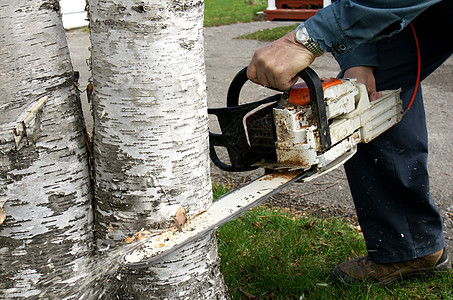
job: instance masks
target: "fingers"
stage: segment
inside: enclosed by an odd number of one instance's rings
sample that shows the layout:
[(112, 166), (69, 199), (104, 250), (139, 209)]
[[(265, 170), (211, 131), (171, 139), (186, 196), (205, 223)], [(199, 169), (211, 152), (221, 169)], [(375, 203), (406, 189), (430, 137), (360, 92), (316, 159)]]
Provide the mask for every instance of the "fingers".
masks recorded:
[(273, 75), (272, 77), (272, 73), (267, 70), (266, 63), (260, 61), (259, 53), (259, 49), (253, 57), (248, 67), (247, 72), (248, 79), (255, 83), (268, 87), (275, 87), (275, 80)]
[(381, 92), (376, 91), (376, 86), (375, 79), (373, 71), (373, 67), (367, 66), (356, 66), (358, 67), (353, 67), (346, 70), (343, 77), (350, 78), (356, 78), (359, 83), (365, 84), (370, 101), (376, 100), (382, 96)]
[(364, 82), (360, 82), (365, 84), (367, 89), (368, 97), (369, 95), (369, 100), (372, 101), (379, 99), (381, 96), (382, 98), (382, 93), (377, 91), (376, 92), (376, 88), (374, 78), (374, 74), (373, 77), (368, 79), (368, 84)]
[(257, 50), (254, 55), (248, 67), (247, 75), (250, 80), (256, 83), (264, 86), (276, 88), (280, 90), (285, 90), (289, 88), (297, 82), (297, 73), (309, 66), (314, 60), (314, 55), (307, 49), (303, 46), (295, 42), (293, 31), (280, 39)]
[(369, 91), (368, 95), (369, 93), (369, 100), (372, 101), (376, 100), (382, 97), (382, 93), (381, 92), (373, 91), (370, 93)]
[(281, 90), (285, 90), (289, 88), (297, 82), (297, 77), (290, 78), (291, 75), (287, 75), (285, 71), (279, 71), (275, 70), (272, 66), (267, 66), (266, 63), (261, 62), (257, 62), (256, 58), (252, 60), (247, 70), (247, 75), (249, 79), (253, 82), (261, 85), (267, 87), (272, 87)]
[(285, 68), (284, 64), (280, 64), (277, 57), (279, 57), (278, 49), (274, 49), (274, 45), (271, 44), (262, 48), (261, 48), (256, 51), (249, 65), (247, 72), (248, 78), (252, 81), (263, 86), (276, 88), (282, 90), (287, 89), (291, 87), (292, 78), (293, 78)]
[(260, 84), (259, 80), (258, 82), (258, 77), (256, 67), (256, 65), (254, 61), (255, 56), (254, 56), (249, 64), (247, 71), (247, 75), (248, 79), (255, 83)]

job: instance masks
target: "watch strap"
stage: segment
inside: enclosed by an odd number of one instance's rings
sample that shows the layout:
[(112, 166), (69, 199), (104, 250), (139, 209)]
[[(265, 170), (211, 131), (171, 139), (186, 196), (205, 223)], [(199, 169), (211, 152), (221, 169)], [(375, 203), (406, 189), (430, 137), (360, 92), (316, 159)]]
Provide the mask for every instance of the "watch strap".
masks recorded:
[[(297, 42), (303, 45), (311, 52), (317, 57), (321, 56), (324, 52), (320, 46), (320, 44), (310, 38), (307, 30), (304, 23), (301, 23), (296, 29), (296, 34), (295, 38), (296, 42)], [(304, 40), (298, 39), (298, 31), (301, 31), (299, 30), (303, 31), (303, 36), (306, 37)]]

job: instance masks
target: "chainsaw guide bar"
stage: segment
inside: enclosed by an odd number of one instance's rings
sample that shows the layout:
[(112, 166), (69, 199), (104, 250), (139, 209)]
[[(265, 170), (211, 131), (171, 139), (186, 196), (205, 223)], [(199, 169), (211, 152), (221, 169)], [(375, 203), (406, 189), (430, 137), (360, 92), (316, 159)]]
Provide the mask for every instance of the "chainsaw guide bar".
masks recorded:
[(292, 183), (302, 180), (311, 176), (318, 171), (314, 169), (309, 171), (276, 172), (262, 176), (227, 194), (217, 200), (207, 209), (188, 222), (184, 227), (182, 232), (174, 231), (166, 231), (161, 234), (149, 237), (127, 254), (123, 256), (123, 262), (127, 268), (137, 269), (146, 267), (161, 259), (188, 244), (202, 237), (226, 223), (240, 216), (251, 208), (260, 204)]

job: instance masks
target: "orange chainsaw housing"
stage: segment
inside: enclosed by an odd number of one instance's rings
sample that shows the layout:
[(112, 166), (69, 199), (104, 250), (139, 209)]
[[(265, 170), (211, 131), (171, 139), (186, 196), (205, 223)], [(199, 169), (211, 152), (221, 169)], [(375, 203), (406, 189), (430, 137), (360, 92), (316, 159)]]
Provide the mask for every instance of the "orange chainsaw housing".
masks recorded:
[[(288, 102), (297, 105), (306, 105), (310, 103), (309, 89), (306, 83), (300, 83), (295, 85), (290, 89)], [(335, 78), (322, 78), (321, 80), (323, 88), (323, 92), (324, 91), (329, 87), (340, 84), (343, 82), (339, 79)]]

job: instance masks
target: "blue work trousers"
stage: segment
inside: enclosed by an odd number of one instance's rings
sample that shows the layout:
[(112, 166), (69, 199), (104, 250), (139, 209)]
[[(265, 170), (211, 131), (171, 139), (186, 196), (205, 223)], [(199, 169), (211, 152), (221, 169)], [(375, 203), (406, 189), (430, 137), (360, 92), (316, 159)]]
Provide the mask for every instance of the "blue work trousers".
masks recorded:
[[(419, 85), (414, 103), (401, 122), (368, 144), (360, 144), (357, 153), (345, 165), (346, 171), (358, 217), (366, 242), (369, 258), (375, 262), (386, 263), (410, 260), (436, 252), (445, 246), (441, 216), (430, 194), (429, 177), (427, 169), (428, 141), (422, 93)], [(417, 72), (417, 54), (413, 35), (409, 26), (401, 32), (378, 42), (379, 60), (380, 65), (375, 71), (377, 90), (394, 89), (402, 88), (403, 107), (407, 106), (414, 90)], [(453, 52), (453, 38), (451, 34), (453, 27), (453, 18), (452, 1), (443, 1), (443, 5), (436, 5), (418, 16), (413, 22), (420, 45), (421, 57), (421, 80), (425, 78), (443, 63)]]

